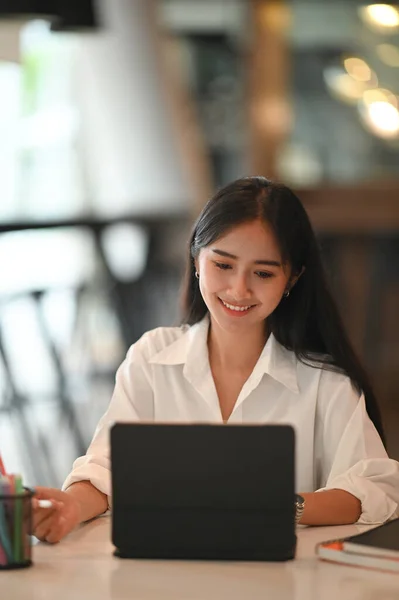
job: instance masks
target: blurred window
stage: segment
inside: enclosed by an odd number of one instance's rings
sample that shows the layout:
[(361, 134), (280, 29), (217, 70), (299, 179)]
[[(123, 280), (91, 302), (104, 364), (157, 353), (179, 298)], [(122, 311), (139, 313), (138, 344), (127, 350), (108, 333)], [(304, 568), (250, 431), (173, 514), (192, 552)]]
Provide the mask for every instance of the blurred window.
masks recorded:
[(77, 44), (76, 34), (51, 34), (48, 22), (36, 20), (28, 23), (21, 28), (20, 41), (20, 63), (0, 62), (0, 95), (2, 99), (0, 114), (0, 176), (2, 183), (2, 201), (0, 205), (0, 219), (33, 217), (46, 218), (70, 216), (81, 210), (84, 197), (83, 180), (78, 158), (79, 117), (76, 102), (72, 67)]

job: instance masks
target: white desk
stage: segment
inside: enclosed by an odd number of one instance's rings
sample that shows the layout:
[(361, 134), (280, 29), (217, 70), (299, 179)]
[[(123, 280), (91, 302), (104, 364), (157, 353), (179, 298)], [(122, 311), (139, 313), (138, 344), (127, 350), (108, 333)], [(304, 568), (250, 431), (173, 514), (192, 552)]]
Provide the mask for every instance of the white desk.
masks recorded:
[(258, 563), (155, 561), (118, 559), (112, 556), (113, 547), (110, 540), (110, 517), (103, 517), (81, 527), (56, 546), (39, 544), (34, 547), (34, 567), (22, 570), (0, 572), (0, 598), (6, 600), (100, 600), (104, 599), (137, 600), (257, 600), (399, 600), (399, 576), (321, 562), (315, 558), (314, 549), (316, 542), (355, 533), (365, 529), (355, 526), (312, 528), (299, 528), (297, 560), (284, 563)]

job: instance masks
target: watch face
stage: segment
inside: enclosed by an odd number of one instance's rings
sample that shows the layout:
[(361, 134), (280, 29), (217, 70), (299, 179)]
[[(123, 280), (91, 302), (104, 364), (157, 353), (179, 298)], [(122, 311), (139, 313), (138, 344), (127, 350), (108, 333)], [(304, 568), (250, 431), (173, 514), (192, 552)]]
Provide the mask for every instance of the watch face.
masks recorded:
[(296, 504), (300, 504), (300, 505), (304, 504), (305, 500), (304, 499), (301, 495), (297, 494), (296, 495)]

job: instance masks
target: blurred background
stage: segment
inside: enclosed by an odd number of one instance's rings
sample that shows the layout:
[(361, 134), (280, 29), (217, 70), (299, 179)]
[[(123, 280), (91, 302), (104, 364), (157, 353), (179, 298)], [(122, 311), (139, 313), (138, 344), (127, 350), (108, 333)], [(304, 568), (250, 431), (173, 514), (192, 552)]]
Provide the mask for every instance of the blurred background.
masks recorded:
[(75, 457), (83, 453), (111, 397), (115, 371), (129, 346), (149, 328), (179, 323), (178, 295), (189, 229), (203, 204), (217, 187), (246, 174), (262, 174), (289, 184), (303, 201), (317, 232), (335, 294), (352, 341), (369, 372), (380, 402), (390, 455), (399, 460), (399, 8), (393, 4), (370, 4), (353, 0), (0, 0), (0, 447), (9, 470), (22, 473), (28, 484), (61, 485)]

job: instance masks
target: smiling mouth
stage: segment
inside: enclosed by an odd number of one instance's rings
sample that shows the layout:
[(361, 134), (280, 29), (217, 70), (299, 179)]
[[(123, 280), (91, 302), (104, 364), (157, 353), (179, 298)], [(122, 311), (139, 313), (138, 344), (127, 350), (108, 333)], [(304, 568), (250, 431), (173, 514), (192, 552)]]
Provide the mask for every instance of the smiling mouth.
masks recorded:
[(225, 307), (231, 310), (238, 312), (245, 312), (255, 306), (256, 305), (251, 305), (243, 306), (233, 305), (226, 302), (219, 298), (219, 299)]

